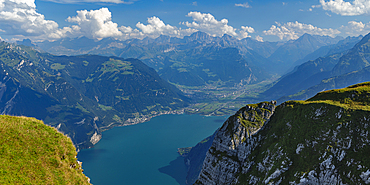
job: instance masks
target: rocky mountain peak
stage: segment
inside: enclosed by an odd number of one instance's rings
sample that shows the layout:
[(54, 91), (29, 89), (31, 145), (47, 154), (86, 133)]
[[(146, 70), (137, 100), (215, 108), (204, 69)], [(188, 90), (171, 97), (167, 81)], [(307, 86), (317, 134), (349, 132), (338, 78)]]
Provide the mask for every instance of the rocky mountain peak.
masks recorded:
[(196, 32), (192, 34), (190, 36), (186, 36), (183, 38), (189, 42), (192, 41), (209, 41), (213, 38), (210, 35), (204, 32), (199, 31), (197, 32)]

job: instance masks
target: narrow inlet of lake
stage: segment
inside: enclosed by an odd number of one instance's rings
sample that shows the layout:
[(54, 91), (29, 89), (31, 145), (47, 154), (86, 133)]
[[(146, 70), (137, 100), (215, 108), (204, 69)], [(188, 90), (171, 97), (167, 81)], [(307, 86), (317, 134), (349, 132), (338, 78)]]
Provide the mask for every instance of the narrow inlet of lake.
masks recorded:
[(111, 184), (134, 185), (146, 185), (150, 184), (173, 185), (179, 184), (185, 185), (186, 172), (187, 170), (182, 158), (177, 152), (177, 148), (194, 146), (203, 139), (213, 134), (229, 116), (215, 116), (209, 117), (198, 115), (187, 115), (164, 115), (153, 118), (147, 122), (131, 126), (119, 127), (103, 132), (103, 138), (94, 148), (82, 150), (78, 154), (78, 158), (83, 164), (84, 173), (91, 179), (91, 183), (95, 185)]

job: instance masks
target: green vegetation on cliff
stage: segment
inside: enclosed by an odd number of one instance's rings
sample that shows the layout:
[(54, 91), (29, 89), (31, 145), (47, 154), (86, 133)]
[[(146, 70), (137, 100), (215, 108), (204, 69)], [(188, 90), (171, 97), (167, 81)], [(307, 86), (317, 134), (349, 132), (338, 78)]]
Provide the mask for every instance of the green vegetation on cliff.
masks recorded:
[[(366, 173), (370, 168), (370, 162), (367, 157), (370, 150), (369, 141), (370, 90), (370, 83), (368, 82), (347, 87), (347, 88), (326, 91), (319, 93), (311, 99), (304, 101), (292, 101), (286, 102), (276, 108), (276, 112), (260, 134), (264, 139), (249, 156), (249, 160), (253, 161), (257, 166), (252, 167), (247, 174), (240, 174), (240, 185), (250, 181), (256, 177), (262, 182), (269, 183), (293, 184), (303, 182), (341, 182), (348, 184), (367, 181)], [(267, 158), (274, 159), (265, 162)], [(280, 173), (278, 177), (276, 170)]]
[(60, 133), (54, 128), (44, 125), (43, 122), (34, 118), (6, 116), (0, 116), (0, 184), (89, 184), (88, 179), (82, 172), (81, 166), (77, 161), (76, 157), (77, 153), (75, 148), (69, 138)]
[[(250, 117), (250, 122), (246, 122), (240, 114), (246, 111), (239, 111), (225, 122), (218, 132), (203, 163), (203, 167), (198, 179), (197, 184), (370, 184), (370, 162), (368, 155), (370, 148), (370, 82), (350, 86), (346, 88), (326, 91), (319, 93), (312, 98), (305, 101), (289, 101), (277, 106), (273, 114), (265, 125), (254, 134), (249, 134), (250, 130), (260, 119), (258, 115), (254, 115), (254, 105), (248, 105), (240, 110), (247, 109)], [(262, 115), (269, 112), (260, 111)]]

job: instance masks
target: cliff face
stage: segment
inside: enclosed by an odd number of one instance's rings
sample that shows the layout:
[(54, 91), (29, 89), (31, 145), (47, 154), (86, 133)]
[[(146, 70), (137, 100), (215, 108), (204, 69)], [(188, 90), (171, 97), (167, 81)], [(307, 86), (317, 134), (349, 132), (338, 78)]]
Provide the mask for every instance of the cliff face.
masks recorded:
[[(354, 184), (370, 184), (370, 161), (367, 156), (370, 151), (370, 83), (363, 83), (343, 89), (323, 92), (306, 101), (289, 101), (278, 106), (274, 112), (274, 104), (265, 104), (264, 111), (254, 111), (258, 114), (251, 115), (250, 106), (245, 107), (227, 120), (217, 134), (211, 147), (207, 153), (202, 170), (196, 184)], [(253, 127), (243, 124), (248, 120), (266, 120), (271, 119), (261, 127)]]
[(237, 179), (237, 175), (247, 170), (246, 168), (251, 164), (243, 164), (246, 160), (246, 158), (251, 152), (254, 149), (260, 138), (253, 136), (259, 131), (274, 112), (276, 102), (264, 102), (259, 104), (244, 107), (238, 111), (235, 115), (230, 117), (224, 124), (217, 133), (215, 137), (212, 145), (207, 154), (197, 183), (204, 184), (228, 184), (235, 183)]
[(208, 151), (212, 144), (215, 136), (217, 134), (218, 130), (215, 133), (200, 142), (195, 146), (191, 148), (191, 149), (188, 154), (183, 155), (184, 157), (184, 161), (188, 169), (187, 172), (186, 180), (186, 184), (194, 184), (198, 177), (202, 168), (203, 162), (206, 156), (207, 151)]

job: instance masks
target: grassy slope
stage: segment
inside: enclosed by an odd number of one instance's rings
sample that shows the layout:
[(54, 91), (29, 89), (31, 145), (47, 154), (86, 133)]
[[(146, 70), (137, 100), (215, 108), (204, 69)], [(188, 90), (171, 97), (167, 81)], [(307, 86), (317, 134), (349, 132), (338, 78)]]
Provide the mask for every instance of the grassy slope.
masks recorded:
[(77, 162), (76, 156), (77, 152), (70, 139), (51, 127), (44, 125), (43, 122), (33, 118), (5, 116), (0, 116), (0, 184), (89, 184), (87, 178), (82, 172), (81, 166)]
[[(370, 109), (370, 82), (351, 86), (343, 89), (332, 90), (319, 93), (314, 97), (305, 101), (289, 101), (277, 107), (276, 112), (267, 126), (260, 134), (265, 138), (262, 144), (254, 150), (249, 157), (257, 164), (262, 162), (268, 156), (277, 158), (270, 164), (265, 164), (269, 171), (260, 171), (255, 167), (246, 175), (241, 175), (240, 180), (241, 184), (249, 181), (250, 174), (265, 179), (270, 176), (280, 167), (286, 167), (290, 165), (289, 170), (283, 173), (283, 179), (282, 184), (287, 184), (292, 181), (299, 182), (300, 177), (306, 177), (309, 171), (313, 170), (320, 174), (319, 164), (323, 162), (327, 157), (322, 157), (324, 153), (336, 156), (340, 155), (336, 151), (344, 150), (346, 154), (343, 160), (334, 160), (334, 164), (342, 178), (343, 182), (348, 183), (359, 181), (359, 177), (361, 173), (366, 171), (367, 168), (357, 169), (357, 165), (370, 167), (370, 161), (367, 156), (370, 150), (370, 146), (366, 143), (365, 133), (370, 132), (368, 117)], [(299, 154), (296, 151), (298, 144), (303, 144), (304, 147)], [(353, 144), (349, 148), (345, 148), (348, 144), (350, 138)], [(282, 152), (280, 157), (274, 156), (274, 154)], [(346, 177), (349, 172), (353, 173), (350, 178)], [(269, 182), (277, 181), (277, 179), (273, 179)]]

